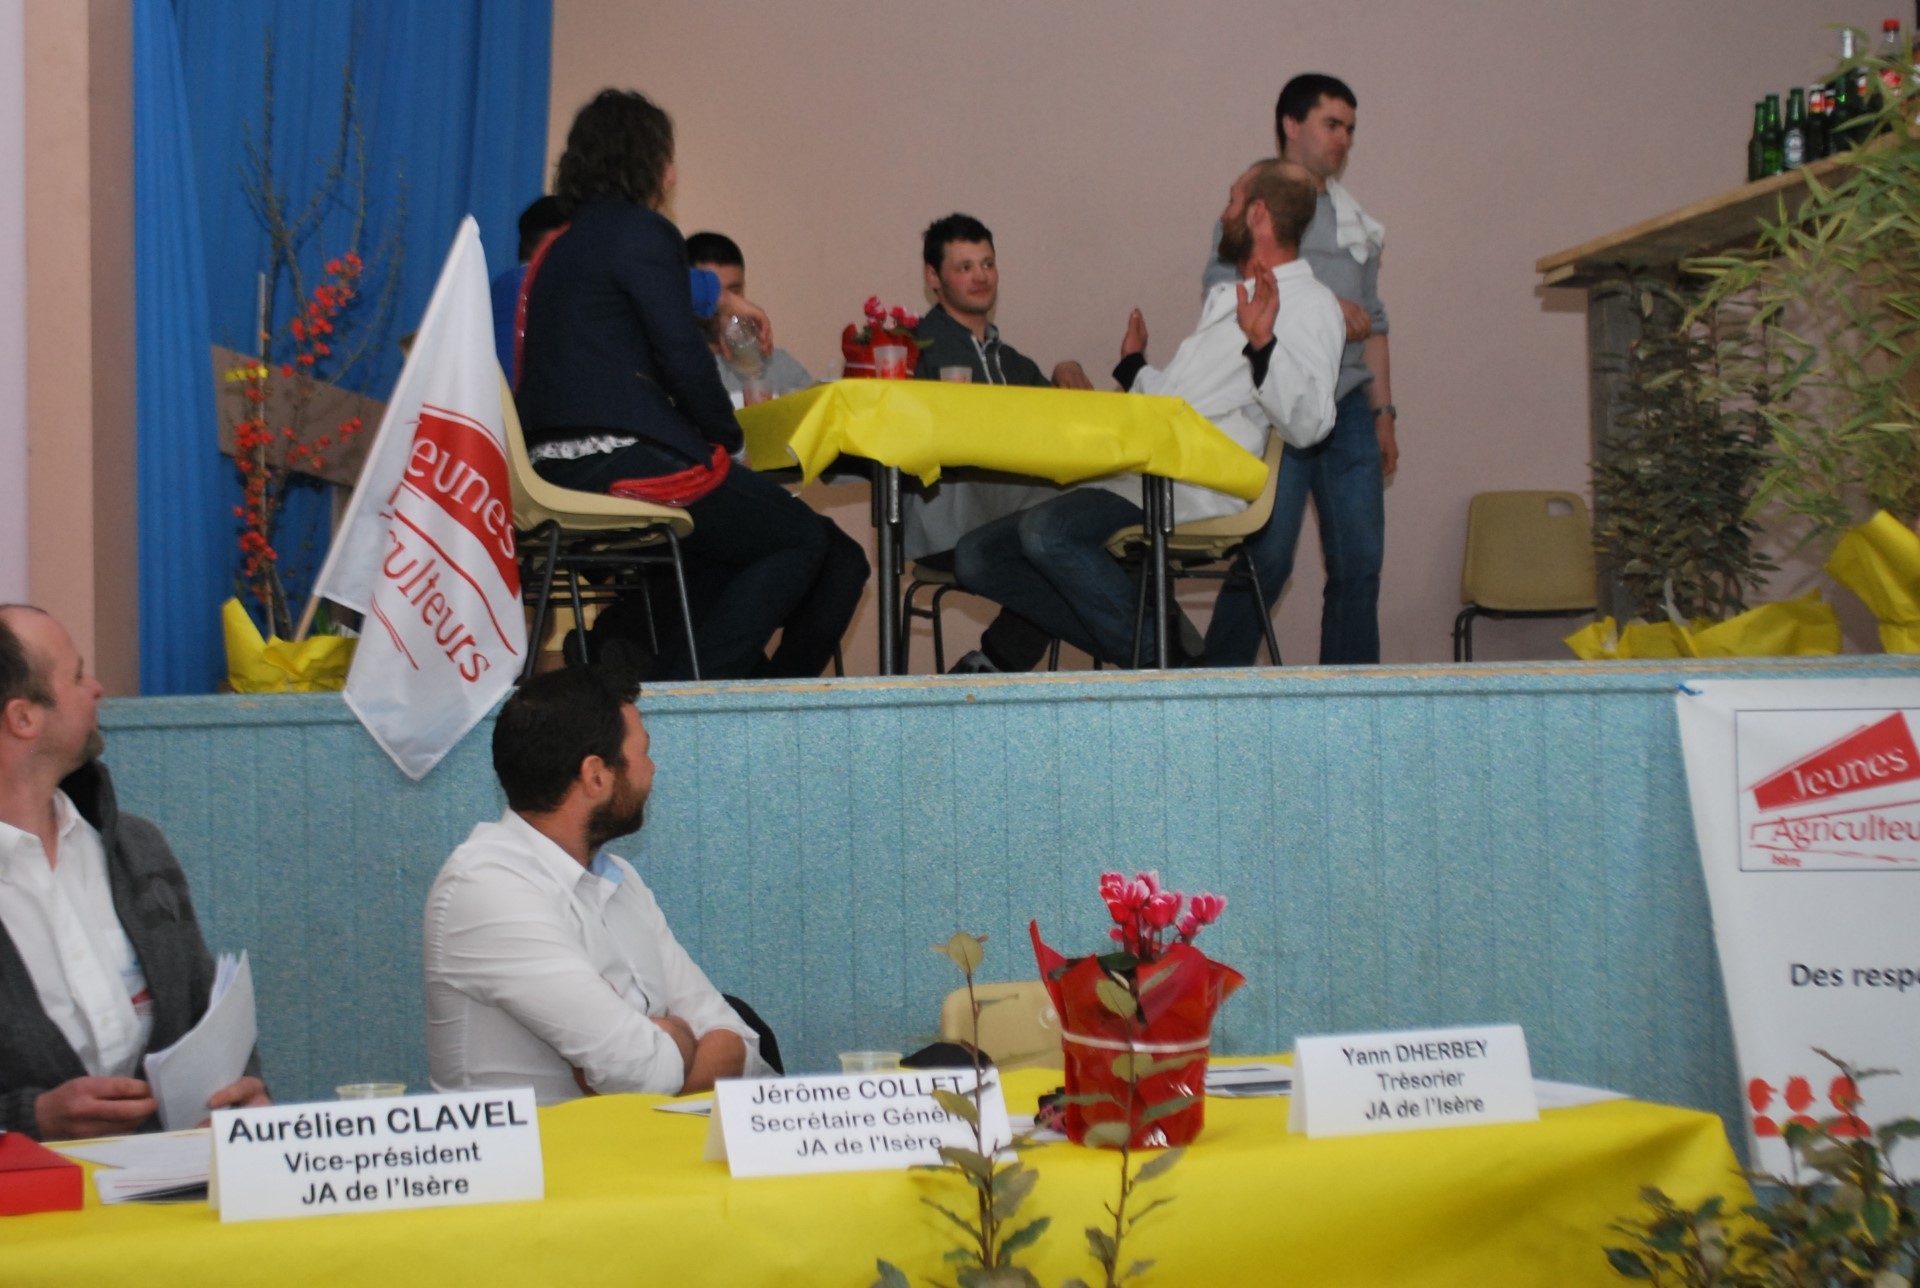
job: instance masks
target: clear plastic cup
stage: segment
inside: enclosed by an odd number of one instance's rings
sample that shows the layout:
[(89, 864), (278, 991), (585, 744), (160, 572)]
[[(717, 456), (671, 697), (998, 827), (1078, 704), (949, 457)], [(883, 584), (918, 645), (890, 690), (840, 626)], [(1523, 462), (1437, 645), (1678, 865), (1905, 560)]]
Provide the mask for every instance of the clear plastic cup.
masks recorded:
[(972, 383), (972, 368), (965, 366), (944, 366), (939, 369), (939, 379), (944, 382), (957, 383)]
[(406, 1084), (402, 1082), (364, 1082), (360, 1083), (343, 1084), (336, 1087), (336, 1097), (341, 1100), (354, 1100), (388, 1098), (404, 1095), (406, 1091)]
[(842, 1073), (866, 1073), (886, 1071), (899, 1069), (902, 1053), (897, 1051), (853, 1051), (839, 1053)]

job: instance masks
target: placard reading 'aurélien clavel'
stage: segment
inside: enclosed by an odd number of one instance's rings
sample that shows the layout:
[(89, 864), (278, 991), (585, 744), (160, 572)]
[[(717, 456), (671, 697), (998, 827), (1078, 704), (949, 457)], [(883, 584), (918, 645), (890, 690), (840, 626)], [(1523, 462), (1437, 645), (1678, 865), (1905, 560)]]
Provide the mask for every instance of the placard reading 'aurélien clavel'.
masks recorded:
[(544, 1196), (544, 1174), (533, 1091), (515, 1089), (223, 1110), (211, 1117), (214, 1149), (210, 1199), (224, 1222), (536, 1199)]

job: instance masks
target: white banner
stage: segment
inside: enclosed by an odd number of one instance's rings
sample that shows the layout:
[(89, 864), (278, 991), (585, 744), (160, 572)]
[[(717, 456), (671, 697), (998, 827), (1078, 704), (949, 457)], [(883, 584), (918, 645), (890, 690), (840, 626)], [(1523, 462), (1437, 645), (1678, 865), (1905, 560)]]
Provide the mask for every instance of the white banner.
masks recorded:
[[(1780, 1134), (1786, 1123), (1841, 1119), (1835, 1134), (1859, 1134), (1896, 1117), (1920, 1115), (1920, 928), (1920, 681), (1892, 680), (1695, 682), (1676, 698), (1687, 775), (1744, 1090), (1755, 1165), (1778, 1173), (1787, 1169), (1788, 1153)], [(1815, 1051), (1817, 1046), (1857, 1067), (1899, 1070), (1856, 1089)], [(1866, 1101), (1854, 1114), (1856, 1090)]]
[(430, 771), (513, 684), (527, 649), (511, 511), (499, 372), (493, 342), (488, 280), (476, 223), (470, 215), (460, 226), (315, 591), (366, 615), (345, 690), (346, 702), (401, 769), (416, 781)]

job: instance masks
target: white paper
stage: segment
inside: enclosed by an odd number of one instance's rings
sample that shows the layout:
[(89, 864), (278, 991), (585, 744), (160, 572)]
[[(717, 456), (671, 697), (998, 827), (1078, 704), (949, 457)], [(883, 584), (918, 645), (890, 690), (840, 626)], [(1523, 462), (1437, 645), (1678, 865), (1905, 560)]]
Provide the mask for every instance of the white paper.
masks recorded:
[(207, 1011), (190, 1031), (170, 1047), (146, 1056), (144, 1073), (158, 1104), (162, 1126), (170, 1131), (194, 1128), (209, 1118), (208, 1101), (214, 1093), (240, 1079), (257, 1041), (255, 998), (248, 956), (244, 950), (236, 961), (230, 954), (221, 955)]
[(1293, 1082), (1293, 1068), (1288, 1065), (1267, 1063), (1210, 1067), (1204, 1085), (1207, 1095), (1222, 1098), (1249, 1098), (1283, 1096), (1291, 1093)]
[(208, 1182), (211, 1163), (210, 1134), (204, 1129), (58, 1144), (52, 1147), (65, 1156), (99, 1164), (92, 1177), (103, 1205), (144, 1199), (169, 1192), (204, 1187)]
[(668, 1103), (652, 1106), (656, 1111), (677, 1114), (705, 1117), (711, 1113), (713, 1104), (712, 1096), (689, 1100), (678, 1100)]
[(1555, 1081), (1536, 1079), (1534, 1085), (1537, 1104), (1541, 1110), (1569, 1108), (1615, 1100), (1629, 1099), (1625, 1093), (1607, 1089)]

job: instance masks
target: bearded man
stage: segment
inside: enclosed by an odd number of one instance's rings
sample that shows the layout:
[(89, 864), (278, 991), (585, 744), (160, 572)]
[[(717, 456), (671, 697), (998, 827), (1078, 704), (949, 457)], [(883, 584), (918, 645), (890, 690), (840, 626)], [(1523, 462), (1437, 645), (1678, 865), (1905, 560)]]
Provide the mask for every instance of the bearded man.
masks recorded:
[(424, 958), (430, 1077), (437, 1090), (532, 1087), (541, 1104), (612, 1092), (684, 1093), (710, 1089), (716, 1079), (778, 1072), (770, 1040), (721, 995), (674, 937), (657, 902), (630, 864), (601, 847), (640, 830), (654, 775), (647, 731), (631, 698), (593, 669), (569, 668), (536, 677), (519, 687), (501, 708), (492, 735), (493, 764), (509, 806), (499, 822), (479, 824), (442, 867), (426, 900)]

